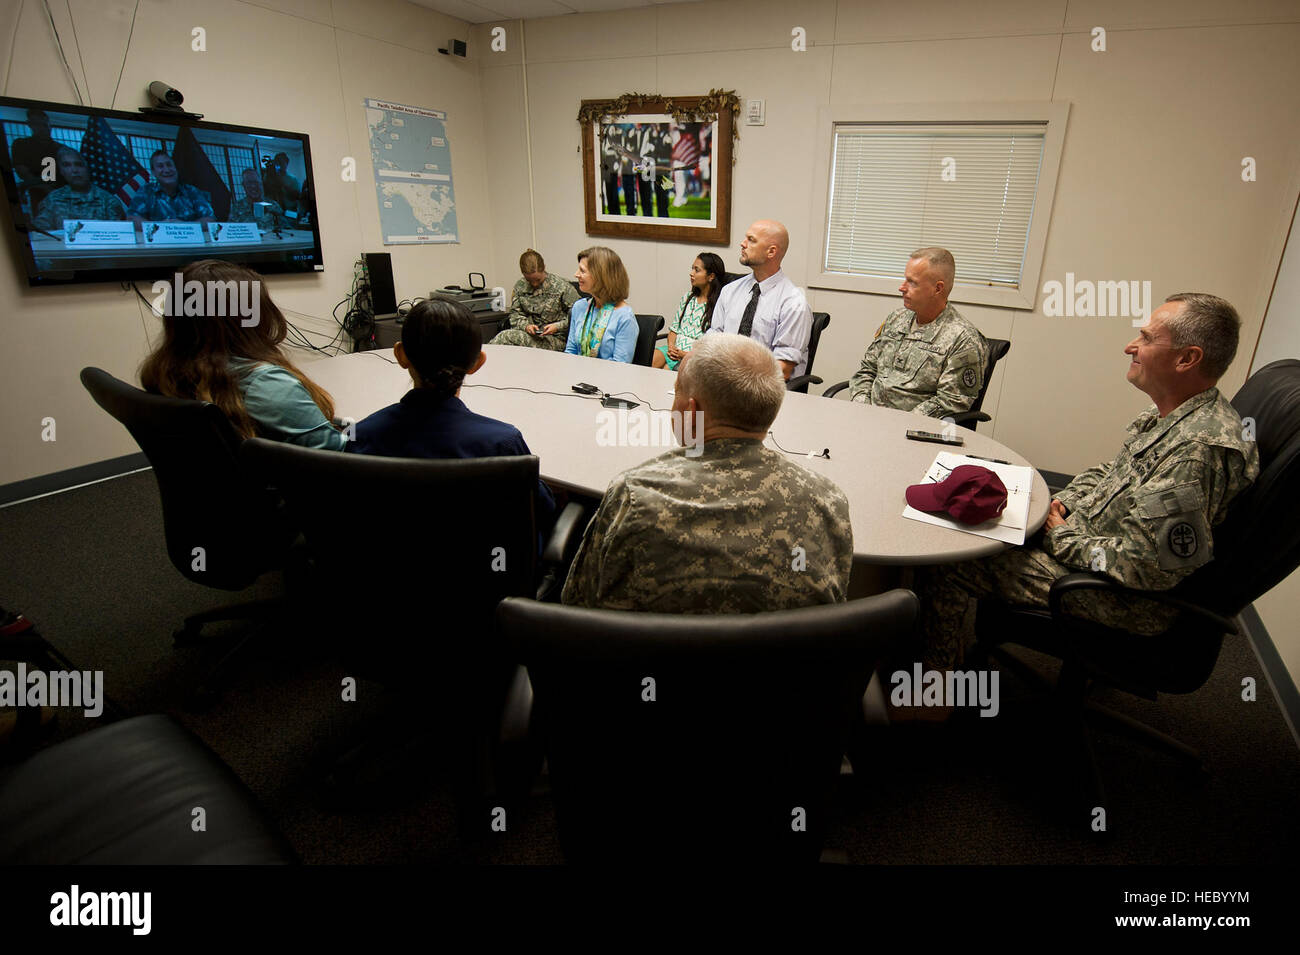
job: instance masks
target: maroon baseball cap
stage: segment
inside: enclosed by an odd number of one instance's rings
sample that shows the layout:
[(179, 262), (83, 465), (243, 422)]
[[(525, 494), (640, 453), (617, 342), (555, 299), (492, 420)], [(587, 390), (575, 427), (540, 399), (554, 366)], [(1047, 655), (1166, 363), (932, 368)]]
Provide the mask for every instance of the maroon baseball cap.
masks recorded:
[(912, 485), (906, 489), (906, 503), (918, 510), (928, 512), (943, 512), (962, 523), (971, 525), (980, 524), (1000, 515), (1007, 504), (1007, 492), (1005, 486), (996, 473), (986, 468), (972, 465), (962, 465), (952, 470), (948, 477), (941, 482)]

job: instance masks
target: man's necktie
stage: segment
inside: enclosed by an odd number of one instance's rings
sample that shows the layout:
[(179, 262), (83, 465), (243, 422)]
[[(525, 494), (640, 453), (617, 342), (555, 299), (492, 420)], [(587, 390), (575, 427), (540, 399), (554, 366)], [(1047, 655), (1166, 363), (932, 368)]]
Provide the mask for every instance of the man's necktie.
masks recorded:
[(739, 329), (738, 334), (745, 337), (750, 337), (760, 292), (760, 285), (756, 282), (753, 287), (750, 299), (743, 314), (742, 320)]

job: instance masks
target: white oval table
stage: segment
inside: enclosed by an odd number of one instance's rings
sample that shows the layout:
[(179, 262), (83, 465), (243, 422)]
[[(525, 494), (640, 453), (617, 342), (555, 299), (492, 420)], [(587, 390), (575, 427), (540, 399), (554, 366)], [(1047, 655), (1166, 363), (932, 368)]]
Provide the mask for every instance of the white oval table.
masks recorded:
[[(1019, 454), (979, 432), (957, 429), (966, 442), (961, 448), (907, 440), (906, 430), (941, 430), (941, 422), (915, 414), (789, 392), (766, 444), (792, 453), (790, 458), (837, 483), (849, 498), (856, 563), (894, 567), (962, 561), (996, 553), (1008, 546), (998, 541), (902, 517), (905, 487), (920, 481), (939, 450), (953, 450), (1028, 466)], [(673, 447), (663, 413), (636, 421), (644, 409), (629, 412), (621, 422), (595, 398), (575, 394), (570, 386), (582, 381), (664, 413), (671, 407), (675, 372), (520, 347), (486, 345), (487, 363), (467, 380), (460, 397), (471, 410), (515, 424), (539, 459), (542, 478), (555, 485), (598, 498), (615, 475)], [(400, 399), (410, 386), (410, 377), (386, 350), (351, 354), (309, 363), (307, 373), (335, 398), (337, 416), (359, 419)], [(1051, 498), (1044, 479), (1034, 470), (1027, 534), (1031, 535), (1044, 523)], [(829, 448), (829, 459), (805, 456)]]

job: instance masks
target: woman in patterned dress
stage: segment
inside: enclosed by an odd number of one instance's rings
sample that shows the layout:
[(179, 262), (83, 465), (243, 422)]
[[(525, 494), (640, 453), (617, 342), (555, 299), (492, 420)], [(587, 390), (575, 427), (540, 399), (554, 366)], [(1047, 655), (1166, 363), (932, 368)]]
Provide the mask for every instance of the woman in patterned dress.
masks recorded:
[(653, 355), (653, 367), (674, 370), (696, 340), (708, 330), (725, 275), (725, 267), (720, 257), (714, 253), (702, 252), (693, 262), (690, 274), (691, 289), (681, 299), (676, 315), (670, 327), (666, 344), (659, 345)]

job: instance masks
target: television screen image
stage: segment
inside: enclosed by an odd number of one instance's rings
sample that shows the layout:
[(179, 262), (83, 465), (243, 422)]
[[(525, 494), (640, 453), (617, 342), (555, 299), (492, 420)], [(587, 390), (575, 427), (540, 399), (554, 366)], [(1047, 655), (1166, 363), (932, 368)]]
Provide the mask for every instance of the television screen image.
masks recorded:
[(263, 273), (322, 271), (323, 266), (308, 135), (192, 120), (186, 117), (124, 112), (0, 97), (0, 167), (16, 243), (31, 285), (166, 277), (193, 260), (215, 258), (240, 263)]

